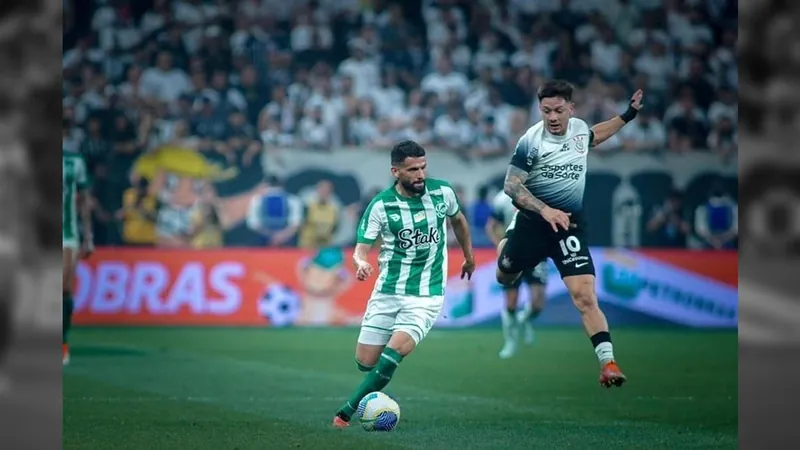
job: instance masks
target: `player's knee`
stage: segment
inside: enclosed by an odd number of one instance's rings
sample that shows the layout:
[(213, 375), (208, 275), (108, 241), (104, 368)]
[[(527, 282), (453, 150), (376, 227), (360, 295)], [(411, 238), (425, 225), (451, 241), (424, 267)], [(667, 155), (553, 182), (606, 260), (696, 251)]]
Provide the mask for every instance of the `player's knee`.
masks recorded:
[(374, 346), (369, 346), (370, 348), (359, 345), (355, 354), (355, 362), (359, 370), (363, 372), (368, 372), (376, 366), (382, 350), (382, 347)]
[(376, 362), (371, 362), (373, 363), (366, 364), (358, 359), (356, 356), (355, 361), (355, 362), (359, 371), (364, 372), (369, 372), (373, 369), (375, 368)]
[(507, 273), (502, 271), (498, 268), (496, 271), (496, 279), (498, 283), (504, 286), (508, 286), (513, 284), (522, 273)]
[(409, 330), (396, 330), (393, 334), (387, 346), (388, 347), (398, 352), (402, 356), (404, 357), (411, 353), (416, 347), (419, 340), (421, 340), (422, 336), (411, 336), (416, 332)]

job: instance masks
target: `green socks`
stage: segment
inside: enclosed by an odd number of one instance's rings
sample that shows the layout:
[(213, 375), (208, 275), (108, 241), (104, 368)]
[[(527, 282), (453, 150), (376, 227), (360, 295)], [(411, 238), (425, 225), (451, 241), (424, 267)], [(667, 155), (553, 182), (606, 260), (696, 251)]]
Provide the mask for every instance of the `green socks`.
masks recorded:
[(73, 299), (71, 294), (67, 292), (62, 292), (62, 343), (64, 344), (68, 343), (68, 335), (71, 327), (74, 304)]
[(390, 348), (385, 348), (383, 351), (376, 367), (368, 373), (365, 378), (345, 404), (341, 407), (337, 414), (341, 418), (348, 420), (354, 415), (361, 400), (369, 393), (382, 390), (390, 381), (397, 367), (403, 358), (398, 352)]

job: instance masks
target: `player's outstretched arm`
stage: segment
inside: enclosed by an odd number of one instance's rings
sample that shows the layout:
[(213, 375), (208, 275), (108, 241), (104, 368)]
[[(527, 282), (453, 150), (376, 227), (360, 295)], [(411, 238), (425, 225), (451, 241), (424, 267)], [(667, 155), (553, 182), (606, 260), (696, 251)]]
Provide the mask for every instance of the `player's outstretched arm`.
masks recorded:
[(592, 136), (590, 146), (594, 147), (609, 139), (618, 132), (629, 122), (635, 118), (642, 106), (643, 90), (638, 90), (632, 95), (630, 105), (624, 113), (609, 120), (595, 125), (591, 128)]

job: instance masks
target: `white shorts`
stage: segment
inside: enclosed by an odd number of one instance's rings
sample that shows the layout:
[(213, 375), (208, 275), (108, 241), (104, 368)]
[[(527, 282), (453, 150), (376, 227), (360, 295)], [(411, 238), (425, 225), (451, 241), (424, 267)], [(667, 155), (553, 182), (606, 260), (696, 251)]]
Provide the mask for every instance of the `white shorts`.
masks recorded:
[(423, 297), (375, 293), (369, 301), (362, 322), (361, 329), (358, 339), (358, 343), (370, 345), (386, 345), (394, 331), (402, 331), (410, 335), (417, 345), (425, 337), (435, 323), (444, 304), (444, 296)]

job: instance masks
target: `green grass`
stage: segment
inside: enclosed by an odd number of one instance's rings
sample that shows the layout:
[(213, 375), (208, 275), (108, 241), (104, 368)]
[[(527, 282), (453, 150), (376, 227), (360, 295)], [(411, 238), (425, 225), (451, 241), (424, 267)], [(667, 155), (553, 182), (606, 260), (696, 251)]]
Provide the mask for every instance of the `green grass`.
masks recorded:
[(353, 353), (357, 331), (352, 329), (129, 329), (77, 329), (72, 335), (73, 359), (64, 376), (64, 449), (208, 450), (281, 449), (616, 449), (737, 449), (737, 337), (735, 332), (623, 329), (614, 330), (615, 353), (630, 381), (621, 389), (604, 390), (597, 385), (598, 365), (587, 338), (579, 329), (540, 329), (535, 346), (524, 348), (514, 360), (502, 361), (496, 357), (501, 341), (499, 330), (433, 331), (416, 352), (402, 363), (387, 391), (401, 404), (403, 418), (392, 433), (366, 433), (358, 425), (342, 431), (329, 428), (332, 415), (363, 377), (354, 364)]

